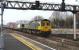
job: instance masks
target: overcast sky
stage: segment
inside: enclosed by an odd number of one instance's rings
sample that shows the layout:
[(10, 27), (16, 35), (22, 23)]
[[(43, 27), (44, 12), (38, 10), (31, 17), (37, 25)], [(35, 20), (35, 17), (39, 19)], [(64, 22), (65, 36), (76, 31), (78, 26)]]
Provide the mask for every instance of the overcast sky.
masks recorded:
[[(32, 10), (34, 11), (30, 10), (17, 10), (9, 9), (5, 9), (4, 14), (4, 24), (8, 23), (9, 22), (15, 22), (19, 20), (31, 20), (31, 19), (35, 17), (33, 16), (38, 16), (38, 15), (42, 16), (47, 19), (50, 17), (53, 11), (44, 11)], [(62, 0), (38, 0), (42, 2), (57, 3), (61, 3)], [(75, 5), (79, 3), (74, 1), (76, 0), (66, 0), (66, 2), (65, 0), (66, 4), (71, 4), (71, 2), (73, 6), (75, 3)], [(34, 1), (36, 0), (26, 0), (28, 1)], [(25, 0), (23, 0), (25, 1), (27, 1)], [(0, 22), (1, 24), (1, 20)], [(20, 0), (20, 1), (21, 1), (22, 0)], [(1, 19), (1, 18), (0, 17), (0, 19)]]

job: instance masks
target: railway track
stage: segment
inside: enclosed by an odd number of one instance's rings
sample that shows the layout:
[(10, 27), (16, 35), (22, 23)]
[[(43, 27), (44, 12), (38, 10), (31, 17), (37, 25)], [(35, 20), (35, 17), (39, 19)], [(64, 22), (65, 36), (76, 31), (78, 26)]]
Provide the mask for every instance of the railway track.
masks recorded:
[(64, 38), (57, 36), (51, 35), (48, 39), (52, 40), (63, 43), (63, 44), (68, 45), (79, 47), (79, 40), (75, 41), (72, 39), (65, 38), (63, 37)]
[(43, 37), (39, 37), (34, 35), (29, 35), (25, 33), (23, 35), (22, 33), (20, 34), (30, 38), (40, 42), (49, 46), (52, 47), (64, 50), (66, 49), (67, 50), (69, 49), (70, 50), (73, 48), (76, 48), (76, 50), (79, 50), (79, 41), (74, 41), (67, 39), (65, 39), (65, 40), (62, 44), (61, 39), (63, 38), (55, 37), (51, 37), (47, 38)]

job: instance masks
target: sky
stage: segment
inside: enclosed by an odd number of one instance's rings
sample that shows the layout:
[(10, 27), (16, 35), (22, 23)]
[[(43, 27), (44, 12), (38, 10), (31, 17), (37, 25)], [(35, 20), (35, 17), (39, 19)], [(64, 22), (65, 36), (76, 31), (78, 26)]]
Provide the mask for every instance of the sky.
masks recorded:
[[(5, 9), (4, 12), (4, 16), (3, 14), (4, 20), (4, 24), (7, 24), (9, 22), (15, 22), (19, 20), (30, 20), (34, 18), (36, 16), (44, 16), (42, 17), (48, 19), (51, 15), (53, 12), (54, 11), (44, 11), (40, 10), (42, 11), (38, 10), (19, 10), (9, 9)], [(61, 3), (62, 0), (38, 0), (41, 2), (44, 2), (47, 3), (45, 2), (50, 3)], [(71, 2), (73, 6), (74, 4), (77, 5), (79, 3), (74, 1), (76, 0), (71, 0), (73, 1), (69, 0), (65, 0), (66, 5), (67, 4), (71, 4)], [(33, 2), (36, 0), (27, 0), (28, 1)], [(22, 0), (18, 0), (21, 1), (23, 1), (24, 0)], [(25, 0), (24, 1), (27, 1), (26, 0)], [(12, 0), (12, 1), (13, 1), (14, 0)], [(1, 17), (0, 19), (1, 20)], [(1, 21), (0, 22), (1, 24)]]

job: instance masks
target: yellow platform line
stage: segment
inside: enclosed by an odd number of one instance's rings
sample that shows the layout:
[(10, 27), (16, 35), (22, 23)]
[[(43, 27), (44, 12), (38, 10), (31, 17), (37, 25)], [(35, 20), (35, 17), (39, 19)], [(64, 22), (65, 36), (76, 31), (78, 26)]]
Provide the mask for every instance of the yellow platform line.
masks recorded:
[(9, 34), (16, 39), (21, 42), (25, 45), (32, 49), (33, 50), (42, 50), (42, 49), (29, 42), (29, 41), (25, 39), (20, 36), (18, 35), (20, 34), (13, 33)]

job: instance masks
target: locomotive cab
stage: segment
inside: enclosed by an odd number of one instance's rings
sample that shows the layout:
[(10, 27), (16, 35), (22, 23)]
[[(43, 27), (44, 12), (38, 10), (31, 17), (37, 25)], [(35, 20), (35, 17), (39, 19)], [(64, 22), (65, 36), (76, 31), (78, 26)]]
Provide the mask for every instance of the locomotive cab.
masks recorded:
[(40, 26), (38, 26), (38, 30), (42, 31), (41, 32), (40, 35), (46, 37), (48, 37), (51, 33), (51, 24), (49, 20), (45, 19), (43, 21), (42, 19)]

